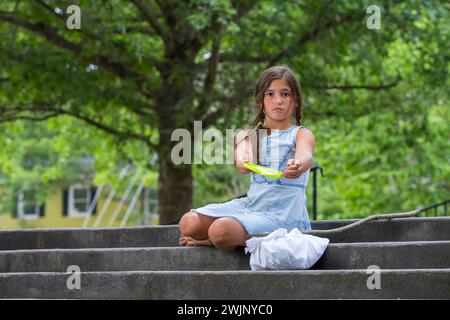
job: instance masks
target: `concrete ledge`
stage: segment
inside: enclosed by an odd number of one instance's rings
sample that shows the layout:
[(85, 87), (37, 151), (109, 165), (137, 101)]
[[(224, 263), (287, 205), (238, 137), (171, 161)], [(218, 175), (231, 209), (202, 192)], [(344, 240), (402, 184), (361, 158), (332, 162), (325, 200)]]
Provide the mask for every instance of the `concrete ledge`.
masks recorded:
[(94, 248), (117, 247), (139, 247), (178, 246), (179, 232), (177, 226), (154, 226), (150, 227), (117, 228), (105, 229), (29, 229), (0, 231), (0, 250), (31, 249), (60, 248)]
[(330, 244), (323, 255), (312, 269), (362, 269), (367, 268), (372, 265), (376, 265), (383, 269), (415, 269), (450, 268), (450, 241), (413, 241), (411, 242), (378, 242), (356, 243), (344, 243)]
[[(250, 270), (249, 255), (245, 255), (243, 248), (230, 252), (208, 247), (168, 247), (164, 248), (123, 248), (101, 249), (57, 249), (0, 251), (0, 272), (65, 272), (70, 265), (78, 265), (83, 272), (104, 271), (199, 270)], [(397, 242), (363, 243), (330, 244), (321, 259), (311, 269), (365, 269), (372, 264), (387, 269), (407, 269), (450, 268), (450, 241), (431, 241), (429, 242)]]
[[(387, 220), (380, 220), (372, 221), (344, 232), (328, 236), (329, 240), (334, 243), (363, 242), (398, 241), (437, 241), (450, 240), (450, 217), (441, 217), (437, 218), (406, 218)], [(316, 229), (330, 229), (348, 224), (357, 220), (344, 220), (340, 226), (338, 221), (336, 225), (324, 223), (318, 226)]]
[(161, 248), (132, 248), (98, 249), (63, 249), (29, 250), (0, 251), (0, 273), (15, 272), (65, 272), (70, 265), (77, 265), (83, 272), (102, 271), (135, 271), (182, 270), (250, 270), (249, 257), (244, 254), (243, 248), (229, 252), (210, 247), (191, 247)]
[[(351, 230), (330, 236), (331, 242), (324, 255), (311, 270), (285, 271), (249, 271), (249, 256), (245, 255), (242, 247), (232, 253), (209, 247), (178, 247), (179, 232), (177, 226), (106, 229), (47, 229), (0, 231), (0, 298), (55, 299), (243, 299), (434, 299), (450, 299), (450, 218), (407, 218), (402, 219), (373, 221)], [(69, 265), (77, 265), (81, 270), (81, 289), (68, 290), (67, 283), (74, 275), (65, 272)], [(367, 280), (374, 275), (366, 270), (371, 264), (381, 268), (381, 289), (367, 289)], [(355, 220), (313, 222), (313, 229), (330, 229), (346, 225)]]
[[(153, 226), (151, 227), (100, 229), (41, 229), (0, 231), (0, 250), (33, 249), (58, 248), (83, 248), (140, 247), (166, 247), (178, 246), (179, 231), (177, 226)], [(441, 217), (437, 218), (408, 218), (373, 221), (345, 232), (329, 236), (332, 243), (362, 242), (395, 241), (417, 241), (450, 240), (450, 217)], [(312, 222), (312, 229), (330, 229), (346, 225), (357, 220), (335, 220), (333, 221), (320, 221)]]
[(325, 270), (290, 271), (239, 271), (173, 272), (169, 271), (151, 272), (127, 272), (81, 273), (81, 289), (68, 290), (67, 281), (70, 275), (63, 273), (18, 273), (0, 274), (0, 298), (90, 299), (224, 299), (228, 300), (239, 299), (403, 299), (450, 299), (450, 269), (423, 269), (421, 270), (381, 270), (380, 281), (381, 289), (367, 289), (367, 282), (370, 275), (366, 274), (366, 270), (341, 270), (337, 271)]

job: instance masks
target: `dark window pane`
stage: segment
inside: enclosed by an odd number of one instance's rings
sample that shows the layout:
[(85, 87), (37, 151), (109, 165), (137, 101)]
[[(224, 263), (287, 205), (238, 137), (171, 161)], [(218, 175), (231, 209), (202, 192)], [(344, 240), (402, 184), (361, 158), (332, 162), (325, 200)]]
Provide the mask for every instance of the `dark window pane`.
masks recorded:
[(79, 203), (75, 203), (75, 207), (78, 212), (87, 212), (88, 208), (88, 204), (85, 202), (77, 202)]
[(34, 203), (27, 203), (29, 204), (24, 204), (24, 212), (23, 212), (25, 215), (30, 214), (28, 215), (32, 215), (36, 214), (36, 207)]
[(87, 189), (75, 189), (74, 194), (74, 198), (75, 200), (80, 199), (87, 199), (88, 191)]
[(28, 202), (34, 202), (35, 200), (35, 191), (31, 190), (26, 190), (28, 191), (23, 191), (23, 201)]

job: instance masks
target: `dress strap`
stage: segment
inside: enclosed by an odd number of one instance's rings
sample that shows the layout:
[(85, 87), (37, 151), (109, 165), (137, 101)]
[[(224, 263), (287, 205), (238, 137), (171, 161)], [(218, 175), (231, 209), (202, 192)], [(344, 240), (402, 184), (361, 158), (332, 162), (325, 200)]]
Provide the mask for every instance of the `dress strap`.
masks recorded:
[(290, 153), (295, 145), (294, 143), (285, 154), (283, 160), (279, 162), (278, 169), (280, 172), (281, 170), (281, 168), (284, 163), (284, 162), (289, 159), (287, 159)]
[[(294, 146), (297, 144), (295, 143), (298, 130), (302, 128), (303, 128), (303, 126), (299, 126), (295, 132), (294, 142), (290, 148), (289, 149), (284, 156), (283, 160), (280, 163), (279, 161), (278, 170), (281, 171), (282, 166), (287, 159)], [(280, 180), (279, 178), (278, 180)]]

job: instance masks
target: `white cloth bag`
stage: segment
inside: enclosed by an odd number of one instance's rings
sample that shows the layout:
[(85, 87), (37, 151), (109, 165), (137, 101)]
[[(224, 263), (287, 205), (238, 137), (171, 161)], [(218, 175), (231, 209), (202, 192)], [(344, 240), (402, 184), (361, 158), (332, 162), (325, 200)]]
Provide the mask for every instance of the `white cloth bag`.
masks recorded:
[(251, 253), (250, 264), (252, 270), (264, 270), (262, 269), (277, 270), (308, 269), (314, 265), (324, 253), (329, 243), (329, 239), (301, 233), (296, 227), (288, 233), (285, 228), (280, 228), (263, 237), (254, 237), (246, 241), (245, 253)]

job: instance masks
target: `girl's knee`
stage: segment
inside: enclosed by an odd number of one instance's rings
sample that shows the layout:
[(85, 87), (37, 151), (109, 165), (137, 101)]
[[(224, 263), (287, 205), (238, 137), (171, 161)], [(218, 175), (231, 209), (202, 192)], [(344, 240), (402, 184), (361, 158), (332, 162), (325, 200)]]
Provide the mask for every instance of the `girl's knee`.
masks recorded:
[(226, 239), (229, 232), (227, 229), (227, 226), (225, 222), (224, 224), (222, 219), (219, 219), (213, 223), (210, 227), (208, 231), (208, 235), (211, 241), (215, 244), (223, 243)]
[(246, 239), (246, 235), (245, 231), (241, 225), (236, 221), (229, 218), (222, 218), (216, 220), (210, 227), (208, 231), (208, 236), (212, 243), (217, 247), (226, 250), (234, 250), (237, 246), (244, 245)]
[(180, 220), (179, 225), (180, 232), (184, 235), (190, 235), (195, 232), (197, 228), (198, 230), (199, 224), (199, 218), (197, 213), (193, 212), (188, 212), (184, 214)]

